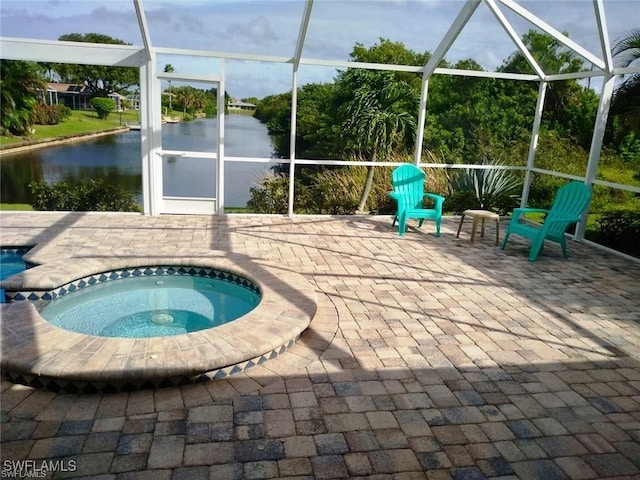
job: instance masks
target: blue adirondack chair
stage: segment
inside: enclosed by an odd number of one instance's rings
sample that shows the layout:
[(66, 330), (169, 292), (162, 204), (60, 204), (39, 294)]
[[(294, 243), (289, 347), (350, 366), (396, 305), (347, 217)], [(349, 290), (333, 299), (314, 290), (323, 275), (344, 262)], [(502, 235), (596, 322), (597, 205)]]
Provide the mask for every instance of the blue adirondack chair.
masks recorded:
[[(398, 227), (399, 235), (403, 236), (406, 230), (406, 221), (411, 218), (419, 219), (419, 227), (421, 227), (424, 219), (434, 219), (436, 226), (436, 236), (440, 236), (440, 231), (442, 211), (442, 206), (444, 201), (444, 197), (435, 194), (424, 192), (425, 172), (413, 165), (408, 164), (397, 167), (392, 173), (392, 179), (393, 191), (389, 193), (390, 197), (396, 200), (397, 204), (397, 211), (393, 218), (392, 228), (398, 220)], [(425, 208), (424, 203), (425, 197), (433, 201), (433, 208)]]
[[(551, 209), (519, 208), (514, 209), (512, 217), (504, 238), (501, 249), (505, 249), (510, 234), (514, 233), (525, 237), (531, 240), (531, 245), (528, 260), (534, 263), (543, 247), (545, 239), (560, 243), (565, 259), (568, 255), (565, 233), (569, 226), (579, 221), (582, 214), (591, 200), (592, 194), (590, 189), (582, 182), (570, 182), (559, 189)], [(528, 213), (546, 213), (542, 225), (522, 221), (522, 216)]]

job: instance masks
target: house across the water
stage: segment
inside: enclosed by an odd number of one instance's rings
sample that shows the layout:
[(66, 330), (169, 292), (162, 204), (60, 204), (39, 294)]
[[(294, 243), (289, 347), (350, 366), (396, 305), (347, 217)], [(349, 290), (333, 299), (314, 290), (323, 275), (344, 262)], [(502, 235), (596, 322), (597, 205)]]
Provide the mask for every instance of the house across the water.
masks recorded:
[(229, 111), (235, 111), (244, 110), (249, 111), (256, 110), (256, 105), (251, 103), (246, 102), (236, 99), (232, 99), (227, 103), (227, 107)]
[[(92, 93), (86, 85), (62, 83), (46, 83), (46, 90), (44, 93), (44, 103), (51, 105), (64, 105), (74, 110), (83, 109), (91, 109), (90, 99), (93, 97)], [(114, 92), (107, 96), (115, 101), (116, 111), (124, 110), (124, 101), (126, 97)]]

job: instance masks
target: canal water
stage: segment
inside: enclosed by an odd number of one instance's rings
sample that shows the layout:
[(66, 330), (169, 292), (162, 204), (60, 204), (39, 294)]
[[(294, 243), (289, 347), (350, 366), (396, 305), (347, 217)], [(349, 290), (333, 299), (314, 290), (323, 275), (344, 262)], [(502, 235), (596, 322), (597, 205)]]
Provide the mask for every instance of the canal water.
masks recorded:
[[(31, 203), (29, 183), (36, 181), (44, 181), (51, 184), (61, 181), (77, 181), (83, 179), (103, 179), (133, 193), (140, 203), (142, 197), (141, 186), (140, 131), (130, 131), (124, 133), (100, 137), (88, 141), (45, 148), (9, 155), (3, 155), (0, 165), (0, 201), (4, 203)], [(165, 156), (163, 166), (164, 196), (215, 197), (215, 168), (210, 160)], [(273, 149), (266, 126), (253, 117), (244, 115), (226, 115), (225, 120), (225, 156), (238, 156), (271, 158)], [(178, 150), (216, 152), (217, 119), (202, 118), (189, 122), (162, 125), (163, 148), (167, 150)], [(225, 204), (229, 207), (244, 207), (250, 196), (250, 188), (257, 184), (271, 166), (264, 163), (247, 163), (225, 162)]]

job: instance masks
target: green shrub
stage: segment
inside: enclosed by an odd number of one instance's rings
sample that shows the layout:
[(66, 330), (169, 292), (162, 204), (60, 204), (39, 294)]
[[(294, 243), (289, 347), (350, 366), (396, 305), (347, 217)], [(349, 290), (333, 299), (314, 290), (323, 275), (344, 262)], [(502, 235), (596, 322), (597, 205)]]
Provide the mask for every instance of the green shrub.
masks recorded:
[(33, 200), (32, 205), (34, 210), (45, 211), (140, 211), (139, 207), (136, 203), (133, 194), (115, 185), (106, 184), (103, 180), (90, 180), (77, 183), (60, 182), (51, 186), (43, 182), (30, 183)]
[(636, 134), (635, 132), (629, 132), (626, 136), (621, 143), (619, 147), (620, 155), (623, 161), (633, 164), (638, 167), (640, 167), (640, 134)]
[(280, 214), (287, 213), (288, 204), (289, 182), (289, 175), (269, 173), (262, 180), (259, 185), (250, 188), (250, 194), (251, 196), (246, 205), (249, 210), (257, 213)]
[(115, 101), (109, 98), (97, 97), (92, 99), (91, 100), (91, 104), (97, 114), (98, 118), (103, 119), (107, 119), (110, 113), (115, 110)]
[(614, 188), (598, 185), (593, 185), (593, 197), (590, 204), (590, 211), (594, 213), (601, 213), (622, 210), (632, 210), (640, 204), (636, 195), (632, 192)]
[(603, 245), (610, 247), (628, 254), (640, 257), (640, 213), (630, 211), (618, 210), (602, 214), (597, 221), (598, 227), (598, 237), (597, 241)]
[(61, 123), (66, 118), (71, 117), (71, 109), (63, 105), (49, 105), (40, 103), (35, 106), (34, 113), (34, 123), (41, 125), (55, 125)]
[[(294, 195), (294, 208), (296, 213), (309, 214), (327, 214), (336, 215), (351, 214), (355, 212), (364, 180), (367, 172), (366, 167), (355, 166), (335, 168), (309, 168), (296, 176)], [(250, 189), (250, 197), (246, 207), (255, 213), (286, 213), (288, 206), (288, 174), (278, 173), (270, 173), (261, 180), (260, 184)], [(369, 210), (378, 213), (392, 213), (396, 208), (387, 193), (391, 190), (390, 169), (386, 167), (379, 167), (375, 169), (373, 185), (368, 200)]]
[(566, 180), (546, 175), (532, 175), (532, 181), (530, 187), (527, 206), (531, 208), (550, 208), (554, 200), (558, 190), (566, 181)]
[(465, 210), (472, 209), (480, 209), (481, 207), (480, 203), (474, 191), (470, 189), (455, 190), (449, 195), (446, 198), (444, 205), (445, 211), (458, 215), (462, 214)]

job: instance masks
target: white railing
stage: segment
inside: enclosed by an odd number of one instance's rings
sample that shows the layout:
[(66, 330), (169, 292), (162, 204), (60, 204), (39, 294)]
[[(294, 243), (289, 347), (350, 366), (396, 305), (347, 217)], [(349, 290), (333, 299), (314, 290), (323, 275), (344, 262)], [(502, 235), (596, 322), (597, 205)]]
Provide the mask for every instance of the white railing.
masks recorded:
[[(328, 166), (357, 166), (396, 167), (409, 162), (381, 162), (340, 160), (298, 159), (293, 160), (289, 159), (246, 157), (225, 157), (225, 162), (239, 162), (264, 163), (276, 165), (281, 164), (307, 165)], [(533, 173), (542, 174), (572, 180), (585, 182), (587, 176), (576, 175), (534, 167), (529, 169), (525, 166), (505, 165), (467, 164), (437, 163), (430, 163), (427, 162), (416, 165), (420, 168), (450, 169), (501, 170), (520, 171), (525, 172), (528, 170)], [(593, 179), (589, 186), (596, 185), (622, 190), (634, 193), (640, 194), (640, 187), (631, 185), (612, 182), (597, 179)], [(214, 154), (205, 154), (206, 158), (216, 158)], [(168, 150), (163, 153), (170, 153)]]

